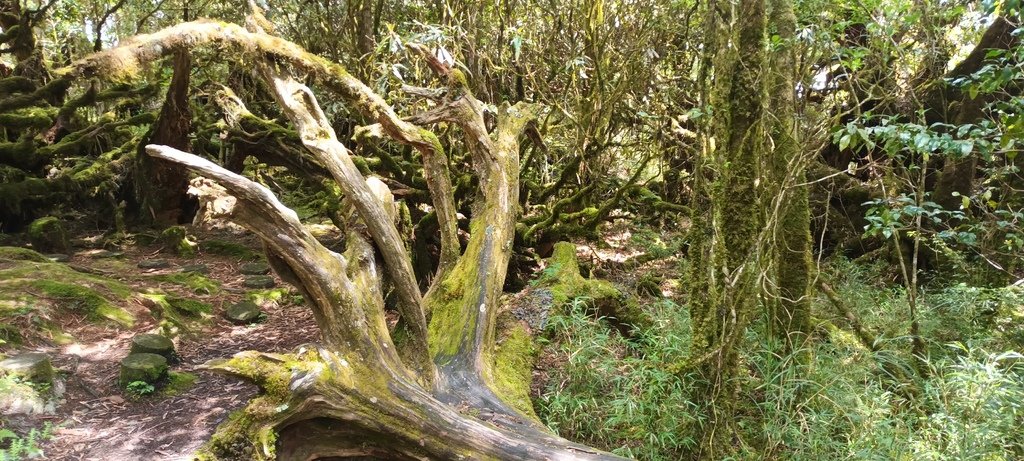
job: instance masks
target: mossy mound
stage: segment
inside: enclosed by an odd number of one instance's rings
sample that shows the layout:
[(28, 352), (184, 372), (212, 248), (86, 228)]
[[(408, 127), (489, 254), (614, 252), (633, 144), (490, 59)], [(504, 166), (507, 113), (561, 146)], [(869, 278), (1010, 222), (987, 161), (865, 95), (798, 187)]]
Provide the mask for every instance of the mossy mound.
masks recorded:
[(49, 216), (35, 220), (29, 225), (27, 233), (34, 250), (41, 252), (62, 253), (69, 253), (71, 248), (70, 241), (68, 234), (62, 222), (56, 217)]
[(188, 288), (194, 293), (210, 295), (218, 293), (221, 287), (220, 282), (209, 278), (201, 273), (195, 272), (177, 272), (179, 273), (148, 275), (139, 276), (141, 280), (149, 280), (170, 283)]
[(621, 332), (628, 335), (634, 329), (644, 329), (650, 327), (652, 320), (635, 299), (628, 296), (608, 281), (584, 278), (581, 274), (577, 260), (575, 244), (567, 242), (559, 242), (554, 245), (554, 250), (539, 278), (532, 283), (534, 287), (549, 290), (552, 307), (558, 309), (574, 301), (585, 302), (594, 309), (597, 315), (614, 321)]
[[(52, 340), (63, 335), (59, 331), (55, 331), (51, 319), (64, 313), (83, 315), (92, 321), (110, 321), (119, 326), (128, 327), (134, 324), (134, 316), (120, 306), (134, 293), (130, 287), (118, 281), (100, 276), (78, 272), (64, 264), (52, 262), (40, 254), (22, 249), (3, 248), (0, 252), (0, 323), (16, 325), (33, 325), (18, 333), (22, 337), (48, 337)], [(26, 315), (36, 320), (29, 322), (22, 321)]]
[(121, 365), (118, 383), (122, 389), (126, 389), (130, 383), (139, 381), (154, 385), (158, 384), (167, 377), (168, 365), (167, 359), (160, 355), (147, 353), (131, 353), (121, 361)]
[(21, 261), (26, 261), (46, 263), (52, 261), (41, 253), (26, 248), (16, 247), (0, 247), (0, 260)]
[(198, 377), (194, 374), (182, 372), (169, 371), (167, 378), (166, 383), (159, 393), (163, 396), (167, 397), (181, 394), (186, 391), (194, 385)]
[(146, 293), (139, 296), (140, 300), (149, 308), (154, 317), (160, 321), (161, 332), (165, 335), (172, 337), (182, 333), (190, 334), (199, 327), (209, 323), (209, 315), (213, 307), (201, 301), (160, 293)]
[(194, 239), (190, 238), (185, 228), (181, 226), (173, 226), (166, 229), (161, 233), (160, 240), (169, 250), (181, 256), (190, 257), (196, 255), (197, 245)]

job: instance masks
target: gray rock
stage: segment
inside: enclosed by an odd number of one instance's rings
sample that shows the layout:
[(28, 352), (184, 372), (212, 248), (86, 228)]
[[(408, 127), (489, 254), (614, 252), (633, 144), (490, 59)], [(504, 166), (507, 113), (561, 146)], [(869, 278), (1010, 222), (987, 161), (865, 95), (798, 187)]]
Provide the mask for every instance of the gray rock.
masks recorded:
[(260, 308), (256, 304), (251, 301), (244, 301), (234, 304), (224, 311), (224, 316), (231, 322), (239, 325), (257, 322), (263, 314)]
[(276, 283), (273, 277), (266, 275), (252, 275), (245, 278), (242, 285), (247, 288), (264, 289), (275, 288)]
[(133, 354), (138, 353), (143, 353), (156, 354), (162, 356), (170, 362), (177, 362), (177, 357), (173, 342), (169, 339), (161, 335), (153, 334), (139, 334), (132, 339), (130, 352)]
[(242, 264), (239, 268), (239, 272), (245, 275), (265, 275), (269, 274), (271, 269), (270, 266), (265, 263), (259, 262), (253, 262), (251, 263)]
[(207, 265), (203, 264), (190, 264), (181, 267), (180, 272), (187, 273), (196, 273), (205, 275), (210, 273), (210, 269)]
[(123, 252), (117, 251), (102, 250), (97, 252), (90, 255), (91, 259), (102, 259), (115, 258), (119, 258), (123, 256)]
[(66, 263), (70, 261), (70, 256), (66, 254), (46, 254), (46, 258), (53, 262)]
[(141, 269), (163, 269), (171, 267), (171, 263), (169, 261), (162, 259), (150, 259), (141, 261), (136, 265)]
[(53, 383), (54, 372), (50, 358), (47, 354), (35, 352), (29, 353), (23, 353), (6, 359), (0, 362), (0, 369), (12, 374), (19, 375), (31, 381), (39, 383)]

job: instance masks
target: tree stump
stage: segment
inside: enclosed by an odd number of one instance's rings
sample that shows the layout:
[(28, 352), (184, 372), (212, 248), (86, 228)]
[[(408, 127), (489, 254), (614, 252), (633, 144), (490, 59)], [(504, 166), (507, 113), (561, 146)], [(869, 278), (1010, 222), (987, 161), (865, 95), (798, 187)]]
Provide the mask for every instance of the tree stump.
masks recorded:
[(165, 378), (168, 370), (168, 363), (166, 358), (160, 355), (149, 353), (133, 353), (124, 358), (121, 362), (119, 378), (119, 387), (126, 388), (130, 383), (138, 381), (154, 384)]
[(133, 338), (130, 351), (132, 354), (141, 353), (155, 354), (162, 356), (170, 362), (176, 362), (177, 356), (172, 341), (164, 336), (156, 334), (140, 334)]
[(4, 360), (0, 364), (0, 369), (15, 375), (21, 376), (31, 381), (39, 383), (52, 383), (54, 375), (54, 371), (49, 356), (43, 353), (32, 352), (17, 355)]
[(225, 311), (224, 316), (233, 323), (238, 325), (254, 323), (258, 320), (263, 313), (259, 307), (253, 301), (242, 301), (231, 306)]

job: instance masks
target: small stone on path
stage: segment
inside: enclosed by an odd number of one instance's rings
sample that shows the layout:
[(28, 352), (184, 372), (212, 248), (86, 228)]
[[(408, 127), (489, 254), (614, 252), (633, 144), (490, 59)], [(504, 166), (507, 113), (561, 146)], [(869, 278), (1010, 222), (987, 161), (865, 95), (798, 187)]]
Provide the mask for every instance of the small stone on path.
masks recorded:
[(239, 268), (239, 272), (245, 275), (266, 275), (270, 273), (271, 268), (266, 264), (261, 262), (243, 263)]
[(146, 260), (141, 260), (136, 266), (141, 269), (162, 269), (171, 267), (171, 263), (169, 261), (162, 259), (150, 259)]
[(253, 323), (259, 320), (260, 316), (263, 314), (259, 307), (253, 301), (243, 301), (234, 304), (225, 310), (224, 316), (233, 323), (239, 325)]
[(156, 354), (162, 356), (170, 362), (175, 362), (177, 358), (175, 351), (173, 342), (169, 339), (161, 335), (155, 334), (139, 334), (132, 339), (131, 349), (131, 353), (145, 353)]
[(264, 275), (253, 275), (251, 276), (247, 276), (243, 282), (243, 286), (248, 288), (263, 289), (267, 289), (275, 287), (276, 283), (272, 276)]
[(117, 251), (101, 250), (96, 252), (89, 255), (92, 259), (118, 258), (123, 256), (123, 252)]
[(181, 267), (180, 272), (185, 273), (210, 274), (210, 269), (207, 265), (203, 264), (190, 264)]

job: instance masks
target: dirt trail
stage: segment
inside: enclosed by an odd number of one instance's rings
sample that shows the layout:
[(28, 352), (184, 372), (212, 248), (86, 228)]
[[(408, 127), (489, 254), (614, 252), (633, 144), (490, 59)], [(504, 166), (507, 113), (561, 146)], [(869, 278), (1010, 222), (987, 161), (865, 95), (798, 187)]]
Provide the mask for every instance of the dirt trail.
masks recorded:
[[(39, 427), (49, 421), (54, 427), (54, 437), (42, 446), (46, 460), (169, 460), (190, 459), (193, 452), (207, 440), (217, 426), (232, 411), (240, 407), (257, 392), (255, 386), (194, 368), (211, 359), (230, 356), (244, 350), (275, 352), (289, 351), (301, 344), (318, 341), (319, 333), (310, 310), (301, 304), (273, 303), (263, 305), (267, 320), (253, 326), (235, 326), (220, 316), (227, 306), (244, 298), (246, 292), (237, 268), (246, 261), (235, 258), (205, 254), (195, 258), (181, 258), (159, 253), (159, 247), (124, 248), (124, 255), (118, 259), (121, 269), (113, 272), (100, 260), (90, 258), (80, 251), (67, 263), (83, 270), (96, 270), (130, 284), (139, 292), (155, 288), (165, 292), (198, 299), (213, 306), (212, 323), (189, 335), (182, 335), (174, 340), (182, 363), (171, 366), (172, 371), (194, 373), (198, 378), (192, 386), (173, 396), (156, 395), (135, 400), (127, 397), (116, 385), (120, 360), (128, 354), (131, 340), (137, 333), (155, 331), (158, 323), (139, 300), (126, 300), (123, 306), (134, 313), (138, 322), (130, 329), (119, 329), (67, 315), (55, 319), (62, 329), (76, 338), (74, 343), (62, 346), (32, 344), (21, 349), (47, 352), (60, 372), (65, 390), (55, 415), (7, 416), (6, 426), (17, 428)], [(211, 295), (197, 295), (186, 288), (117, 273), (130, 267), (133, 272), (156, 274), (177, 272), (182, 265), (204, 263), (212, 269), (207, 277), (221, 283), (221, 290)], [(139, 261), (156, 257), (171, 261), (172, 267), (157, 271), (146, 271), (134, 268)], [(278, 279), (278, 287), (285, 287)]]

